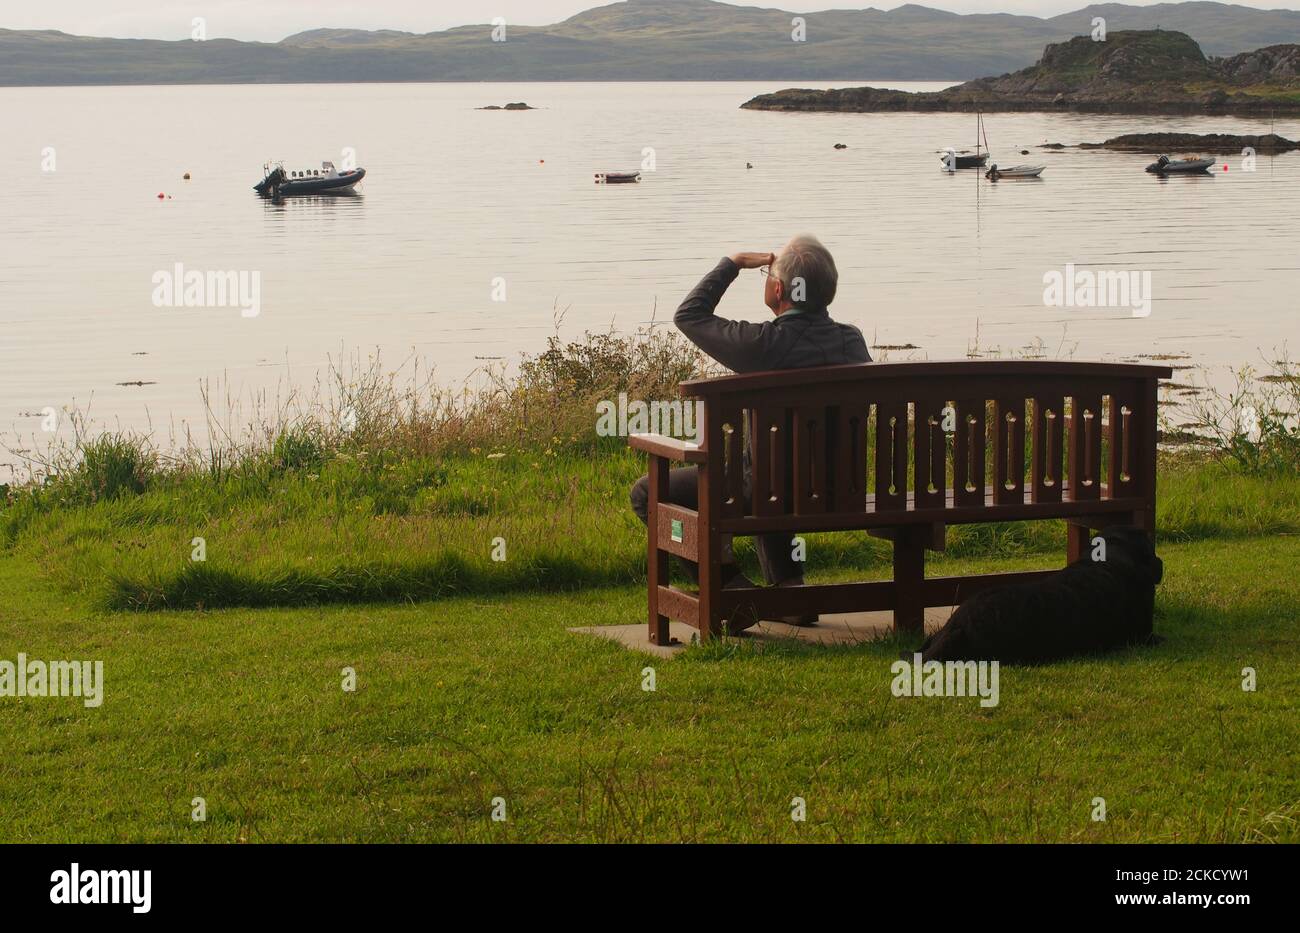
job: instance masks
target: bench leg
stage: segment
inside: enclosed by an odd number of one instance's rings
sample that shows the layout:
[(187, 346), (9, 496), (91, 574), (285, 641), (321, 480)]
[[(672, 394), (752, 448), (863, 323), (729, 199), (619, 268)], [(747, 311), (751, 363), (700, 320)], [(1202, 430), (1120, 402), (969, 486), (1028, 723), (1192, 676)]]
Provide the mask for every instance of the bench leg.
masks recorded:
[(1071, 564), (1090, 553), (1091, 545), (1091, 529), (1086, 525), (1067, 523), (1067, 564)]
[(724, 622), (720, 606), (721, 588), (721, 560), (720, 535), (712, 535), (699, 541), (699, 552), (698, 628), (700, 641), (704, 642), (720, 637), (724, 634)]
[(1135, 512), (1133, 520), (1133, 524), (1145, 530), (1154, 543), (1155, 539), (1155, 511), (1153, 507), (1151, 509)]
[(669, 583), (669, 554), (658, 547), (658, 510), (668, 487), (669, 462), (664, 458), (652, 455), (649, 459), (647, 524), (648, 534), (648, 602), (649, 642), (656, 645), (668, 645), (670, 641), (669, 618), (658, 613), (658, 587)]
[(932, 528), (921, 524), (897, 528), (894, 536), (893, 575), (895, 597), (894, 612), (894, 627), (896, 632), (923, 630), (924, 625), (924, 554), (927, 541), (931, 540)]

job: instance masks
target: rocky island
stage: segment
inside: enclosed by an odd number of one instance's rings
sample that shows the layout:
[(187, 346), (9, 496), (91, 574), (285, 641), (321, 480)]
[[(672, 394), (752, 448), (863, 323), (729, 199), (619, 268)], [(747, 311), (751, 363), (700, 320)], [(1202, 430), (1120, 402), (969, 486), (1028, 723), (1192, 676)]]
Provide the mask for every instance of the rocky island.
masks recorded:
[[(1135, 133), (1111, 138), (1099, 143), (1079, 143), (1077, 149), (1105, 149), (1134, 152), (1166, 152), (1190, 150), (1220, 153), (1237, 153), (1248, 147), (1259, 153), (1279, 153), (1300, 149), (1300, 143), (1273, 133), (1254, 135), (1168, 133)], [(1039, 148), (1070, 148), (1059, 144), (1049, 144)]]
[(899, 111), (1069, 111), (1115, 113), (1164, 113), (1245, 114), (1300, 113), (1300, 44), (1276, 45), (1224, 58), (1207, 58), (1197, 43), (1185, 33), (1162, 30), (1112, 31), (1104, 42), (1083, 35), (1062, 43), (1048, 44), (1040, 61), (1031, 67), (997, 77), (980, 78), (942, 91), (917, 93), (861, 87), (829, 90), (788, 89), (755, 97), (741, 106), (745, 109), (787, 111), (882, 112)]

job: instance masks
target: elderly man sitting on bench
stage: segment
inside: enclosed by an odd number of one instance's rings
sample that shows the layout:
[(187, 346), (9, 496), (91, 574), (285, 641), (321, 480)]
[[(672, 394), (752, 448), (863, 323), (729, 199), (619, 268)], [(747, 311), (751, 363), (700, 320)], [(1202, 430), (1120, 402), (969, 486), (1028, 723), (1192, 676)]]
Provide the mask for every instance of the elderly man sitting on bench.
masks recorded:
[[(814, 236), (800, 235), (791, 240), (779, 254), (751, 252), (738, 253), (721, 260), (688, 295), (674, 315), (675, 326), (706, 354), (737, 373), (871, 362), (862, 333), (856, 326), (835, 322), (827, 311), (837, 291), (838, 274), (832, 255)], [(758, 268), (765, 274), (763, 302), (775, 318), (761, 323), (728, 320), (715, 316), (716, 307), (741, 270)], [(767, 584), (779, 586), (803, 585), (802, 564), (794, 559), (791, 535), (774, 533), (757, 536), (758, 557)], [(697, 509), (697, 469), (688, 467), (670, 471), (666, 501), (691, 509)], [(722, 583), (726, 588), (755, 586), (736, 566), (728, 540), (723, 549)], [(647, 519), (649, 478), (644, 476), (631, 488), (632, 509), (644, 523)], [(744, 448), (744, 480), (746, 497), (751, 493), (750, 449)], [(782, 618), (787, 623), (804, 625), (816, 623), (816, 614)], [(698, 569), (693, 562), (681, 561), (689, 576), (698, 583)], [(732, 620), (733, 631), (755, 624), (759, 619)]]

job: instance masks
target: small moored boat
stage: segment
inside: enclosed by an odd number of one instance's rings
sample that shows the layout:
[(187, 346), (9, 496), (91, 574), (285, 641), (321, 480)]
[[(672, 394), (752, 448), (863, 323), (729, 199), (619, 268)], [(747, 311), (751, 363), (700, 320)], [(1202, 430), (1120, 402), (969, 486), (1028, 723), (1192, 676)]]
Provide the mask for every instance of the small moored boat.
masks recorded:
[(271, 197), (296, 196), (329, 193), (337, 193), (351, 189), (366, 176), (365, 168), (337, 170), (332, 162), (324, 161), (319, 169), (286, 171), (282, 162), (264, 164), (264, 180), (253, 187), (259, 195)]
[(1001, 178), (1037, 178), (1046, 167), (1041, 165), (1017, 165), (1001, 169), (995, 162), (985, 174), (986, 178), (995, 181)]
[(600, 184), (616, 184), (639, 183), (640, 179), (640, 172), (608, 172), (604, 173), (595, 173), (595, 183)]
[(1208, 172), (1209, 168), (1215, 164), (1215, 159), (1195, 158), (1180, 160), (1172, 160), (1166, 155), (1161, 155), (1157, 161), (1146, 167), (1145, 171), (1153, 174), (1198, 173)]
[(946, 166), (957, 169), (977, 168), (982, 167), (989, 157), (988, 153), (982, 153), (980, 154), (970, 154), (966, 155), (958, 154), (951, 158), (945, 154), (942, 158)]
[[(945, 151), (941, 157), (946, 170), (951, 171), (959, 169), (982, 168), (990, 155), (986, 134), (982, 122), (982, 114), (977, 113), (976, 149), (974, 155), (965, 150), (960, 154), (951, 149)], [(981, 152), (981, 139), (982, 137), (985, 151)]]

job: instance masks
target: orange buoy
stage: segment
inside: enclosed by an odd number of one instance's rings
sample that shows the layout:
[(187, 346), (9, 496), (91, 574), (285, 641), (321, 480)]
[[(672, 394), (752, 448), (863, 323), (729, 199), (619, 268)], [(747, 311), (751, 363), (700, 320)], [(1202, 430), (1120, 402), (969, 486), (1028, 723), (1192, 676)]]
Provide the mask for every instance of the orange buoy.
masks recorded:
[(166, 198), (164, 193), (158, 193), (157, 198), (161, 200)]

